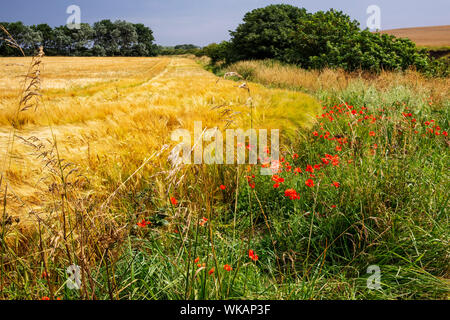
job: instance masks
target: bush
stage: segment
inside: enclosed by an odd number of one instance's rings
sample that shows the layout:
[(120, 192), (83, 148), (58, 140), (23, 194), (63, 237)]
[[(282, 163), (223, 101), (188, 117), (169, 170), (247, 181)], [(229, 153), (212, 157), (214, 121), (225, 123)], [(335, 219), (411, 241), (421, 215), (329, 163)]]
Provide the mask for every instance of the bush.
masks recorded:
[(412, 68), (429, 75), (448, 76), (448, 64), (430, 59), (425, 49), (418, 49), (414, 43), (408, 39), (401, 39), (385, 34), (373, 33), (367, 30), (361, 30), (358, 22), (342, 12), (331, 9), (325, 12), (321, 11), (311, 14), (302, 9), (289, 5), (271, 5), (264, 8), (254, 10), (246, 14), (243, 21), (236, 30), (231, 32), (231, 41), (219, 44), (211, 44), (201, 52), (210, 57), (213, 63), (220, 61), (230, 63), (243, 60), (266, 59), (275, 59), (285, 63), (289, 63), (310, 69), (341, 68), (347, 71), (366, 70), (373, 72), (379, 72), (383, 70), (404, 70)]
[(291, 5), (281, 4), (279, 5), (270, 5), (264, 8), (256, 9), (246, 14), (243, 20), (243, 23), (239, 25), (235, 31), (230, 32), (232, 37), (231, 42), (232, 55), (230, 60), (235, 61), (249, 59), (262, 59), (269, 58), (282, 59), (286, 50), (292, 47), (294, 38), (293, 35), (300, 20), (307, 16), (306, 10)]

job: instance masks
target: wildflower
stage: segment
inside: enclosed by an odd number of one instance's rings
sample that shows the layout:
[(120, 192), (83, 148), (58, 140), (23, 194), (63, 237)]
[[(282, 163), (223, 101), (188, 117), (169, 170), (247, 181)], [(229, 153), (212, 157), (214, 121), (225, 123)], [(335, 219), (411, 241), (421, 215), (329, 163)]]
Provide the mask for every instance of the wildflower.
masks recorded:
[(288, 189), (286, 190), (285, 191), (285, 196), (290, 198), (291, 200), (300, 199), (300, 197), (297, 192), (293, 189)]
[(213, 268), (211, 268), (208, 273), (210, 275), (214, 273), (215, 269)]
[(257, 261), (259, 257), (257, 257), (259, 256), (255, 254), (253, 250), (249, 250), (249, 253), (248, 254), (250, 259), (254, 260), (252, 261)]
[(200, 226), (203, 226), (207, 223), (208, 219), (204, 217), (203, 217), (199, 223)]
[(44, 296), (40, 299), (43, 300), (49, 300), (51, 299), (47, 296)]
[(146, 226), (151, 224), (151, 222), (150, 221), (146, 221), (144, 218), (142, 221), (137, 223), (138, 226), (142, 228), (146, 227)]
[(194, 261), (194, 263), (198, 263), (199, 261), (199, 257), (197, 257)]
[(273, 175), (272, 178), (273, 181), (277, 183), (281, 183), (285, 181), (285, 179), (277, 175)]
[(275, 183), (273, 186), (273, 188), (279, 188), (280, 184), (279, 183)]
[(314, 181), (311, 179), (309, 179), (305, 181), (305, 184), (309, 187), (314, 187)]
[(173, 205), (177, 205), (178, 202), (176, 198), (175, 197), (171, 197), (170, 200), (171, 204)]
[(224, 185), (220, 185), (220, 189), (223, 190), (227, 189), (226, 188), (226, 186)]
[(342, 151), (342, 147), (340, 146), (336, 146), (335, 150), (338, 151)]
[(302, 172), (301, 168), (295, 168), (294, 171), (295, 174), (302, 173)]
[(224, 266), (224, 270), (229, 271), (227, 272), (232, 271), (232, 267), (230, 265), (226, 264)]
[(332, 185), (337, 188), (341, 187), (340, 186), (340, 183), (338, 182), (333, 182)]
[(370, 131), (369, 134), (371, 136), (375, 136), (375, 132), (374, 131)]
[(49, 276), (47, 272), (45, 271), (43, 271), (41, 275), (41, 278), (48, 278)]
[(314, 173), (314, 169), (311, 165), (307, 165), (307, 167), (305, 171), (307, 172)]
[(447, 137), (448, 135), (447, 131), (443, 131), (442, 134)]

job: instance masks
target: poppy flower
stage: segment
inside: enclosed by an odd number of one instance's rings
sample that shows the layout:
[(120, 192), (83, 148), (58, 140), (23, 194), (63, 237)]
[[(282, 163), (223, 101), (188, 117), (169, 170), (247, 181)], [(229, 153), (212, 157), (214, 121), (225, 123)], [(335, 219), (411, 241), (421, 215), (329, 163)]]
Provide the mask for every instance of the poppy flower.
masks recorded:
[(281, 177), (280, 177), (277, 175), (273, 175), (272, 178), (272, 180), (278, 183), (281, 183), (285, 181), (285, 179)]
[(199, 223), (200, 226), (203, 226), (207, 223), (208, 219), (204, 217), (203, 217)]
[(342, 147), (340, 146), (336, 146), (335, 150), (338, 151), (342, 151)]
[(227, 189), (226, 188), (226, 186), (224, 185), (220, 185), (220, 189), (223, 190)]
[(43, 300), (49, 300), (51, 299), (47, 296), (44, 296), (40, 299)]
[(305, 184), (309, 187), (314, 187), (314, 181), (311, 179), (309, 179), (305, 181)]
[(296, 191), (297, 190), (292, 189), (289, 189), (285, 190), (285, 196), (290, 198), (291, 200), (300, 199), (300, 197)]
[(137, 223), (138, 226), (142, 228), (146, 227), (146, 226), (151, 224), (151, 222), (150, 221), (146, 221), (144, 218), (142, 221)]
[(208, 273), (210, 275), (214, 273), (215, 269), (213, 268), (211, 268)]
[(279, 188), (280, 184), (279, 183), (275, 183), (273, 186), (273, 188)]
[(340, 183), (338, 182), (333, 182), (332, 185), (337, 188), (341, 187), (340, 186)]
[(232, 267), (230, 265), (226, 264), (224, 266), (224, 270), (229, 271), (227, 272), (232, 271)]
[(194, 261), (194, 263), (198, 263), (199, 261), (199, 257), (197, 257)]
[(370, 131), (369, 134), (371, 136), (375, 136), (375, 132), (374, 131)]
[(252, 261), (257, 261), (259, 259), (258, 255), (255, 254), (253, 250), (249, 250), (249, 253), (248, 254), (250, 259), (254, 260)]
[(175, 197), (171, 197), (170, 200), (171, 204), (173, 205), (177, 205), (178, 202), (176, 198)]

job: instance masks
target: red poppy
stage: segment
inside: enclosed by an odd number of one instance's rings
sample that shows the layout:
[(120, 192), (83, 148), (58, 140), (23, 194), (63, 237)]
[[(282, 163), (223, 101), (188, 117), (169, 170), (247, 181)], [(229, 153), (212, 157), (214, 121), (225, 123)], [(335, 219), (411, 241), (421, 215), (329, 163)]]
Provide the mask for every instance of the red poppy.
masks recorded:
[(207, 223), (208, 219), (204, 217), (203, 217), (199, 223), (200, 226), (203, 226)]
[(309, 179), (305, 181), (305, 184), (309, 187), (314, 187), (314, 181), (311, 179)]
[(44, 296), (40, 299), (43, 300), (49, 300), (51, 299), (47, 296)]
[(272, 178), (272, 180), (278, 183), (281, 183), (285, 181), (285, 179), (281, 177), (280, 177), (277, 175), (273, 175)]
[(279, 183), (275, 183), (273, 186), (273, 188), (279, 188), (280, 184)]
[(370, 131), (369, 134), (371, 136), (375, 136), (376, 135), (374, 131)]
[(198, 263), (199, 261), (199, 257), (197, 257), (194, 261), (194, 263)]
[(300, 197), (296, 191), (297, 190), (292, 189), (289, 189), (285, 190), (285, 196), (290, 198), (291, 200), (300, 199)]
[(223, 190), (227, 189), (226, 188), (226, 186), (224, 185), (220, 185), (220, 189)]
[(215, 269), (213, 268), (211, 268), (208, 273), (210, 275), (214, 273)]
[(142, 228), (147, 226), (148, 225), (152, 224), (151, 223), (150, 221), (146, 221), (144, 218), (142, 221), (137, 223), (138, 226)]
[(257, 261), (259, 259), (258, 255), (255, 254), (253, 250), (249, 250), (249, 253), (248, 254), (250, 259), (254, 260), (252, 261)]
[(232, 271), (232, 267), (230, 265), (226, 264), (224, 266), (224, 270), (229, 271), (227, 272)]
[(173, 205), (177, 205), (178, 202), (176, 198), (175, 197), (171, 197), (170, 200), (170, 201), (172, 204)]
[(333, 182), (332, 185), (337, 188), (341, 187), (340, 186), (340, 183), (338, 182)]

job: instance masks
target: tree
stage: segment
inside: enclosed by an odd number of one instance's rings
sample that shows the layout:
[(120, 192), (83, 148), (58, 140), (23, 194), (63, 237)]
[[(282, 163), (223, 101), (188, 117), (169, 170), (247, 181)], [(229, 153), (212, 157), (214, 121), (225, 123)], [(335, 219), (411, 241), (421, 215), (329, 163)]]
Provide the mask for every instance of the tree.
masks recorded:
[(70, 30), (65, 26), (59, 26), (61, 27), (56, 27), (54, 30), (54, 47), (56, 54), (57, 55), (61, 55), (65, 56), (70, 54), (70, 52), (72, 44), (72, 39), (70, 35)]
[[(40, 32), (34, 30), (30, 27), (25, 25), (19, 21), (20, 22), (8, 23), (2, 23), (3, 26), (7, 28), (8, 31), (12, 37), (22, 49), (26, 54), (33, 54), (34, 52), (39, 46), (42, 41), (42, 36)], [(20, 51), (14, 49), (9, 47), (5, 41), (3, 41), (0, 51), (2, 54), (15, 56), (20, 55)]]
[(156, 55), (156, 47), (153, 43), (154, 39), (153, 32), (151, 29), (147, 27), (143, 24), (134, 24), (138, 39), (137, 38), (138, 43), (133, 49), (135, 55), (140, 56), (152, 56)]
[(266, 7), (253, 10), (244, 16), (243, 23), (239, 25), (235, 31), (230, 31), (233, 56), (229, 58), (233, 60), (254, 59), (264, 59), (268, 58), (283, 59), (286, 49), (292, 48), (293, 42), (293, 34), (297, 31), (300, 20), (308, 16), (305, 9), (285, 4), (271, 5)]
[(200, 54), (203, 55), (208, 56), (211, 60), (211, 64), (215, 64), (219, 62), (220, 61), (226, 63), (230, 63), (232, 59), (231, 60), (232, 52), (232, 45), (230, 42), (224, 41), (219, 44), (215, 43), (210, 44), (202, 49)]
[(425, 53), (417, 49), (414, 43), (407, 39), (398, 39), (391, 35), (372, 33), (367, 30), (361, 31), (359, 23), (342, 12), (331, 9), (325, 12), (319, 11), (302, 19), (298, 24), (291, 48), (287, 49), (283, 61), (296, 64), (306, 68), (322, 69), (326, 67), (337, 68), (342, 68), (349, 71), (360, 69), (373, 71), (388, 70), (404, 70), (413, 66), (420, 70), (424, 70), (428, 66), (429, 60)]
[(119, 48), (120, 55), (124, 56), (128, 56), (132, 55), (132, 47), (138, 44), (138, 35), (135, 28), (133, 24), (122, 20), (118, 20), (114, 22), (115, 29), (113, 32)]
[[(113, 23), (109, 20), (101, 20), (101, 21), (94, 23), (93, 30), (94, 28), (94, 46), (98, 49), (97, 52), (104, 52), (108, 56), (113, 56), (118, 54), (119, 50), (118, 39), (119, 35)], [(101, 50), (98, 48), (102, 48)]]
[(47, 24), (37, 24), (39, 25), (35, 25), (31, 26), (32, 30), (36, 31), (34, 32), (39, 32), (42, 40), (39, 45), (44, 47), (44, 52), (45, 50), (46, 55), (53, 55), (55, 54), (54, 45), (54, 33), (52, 28)]

